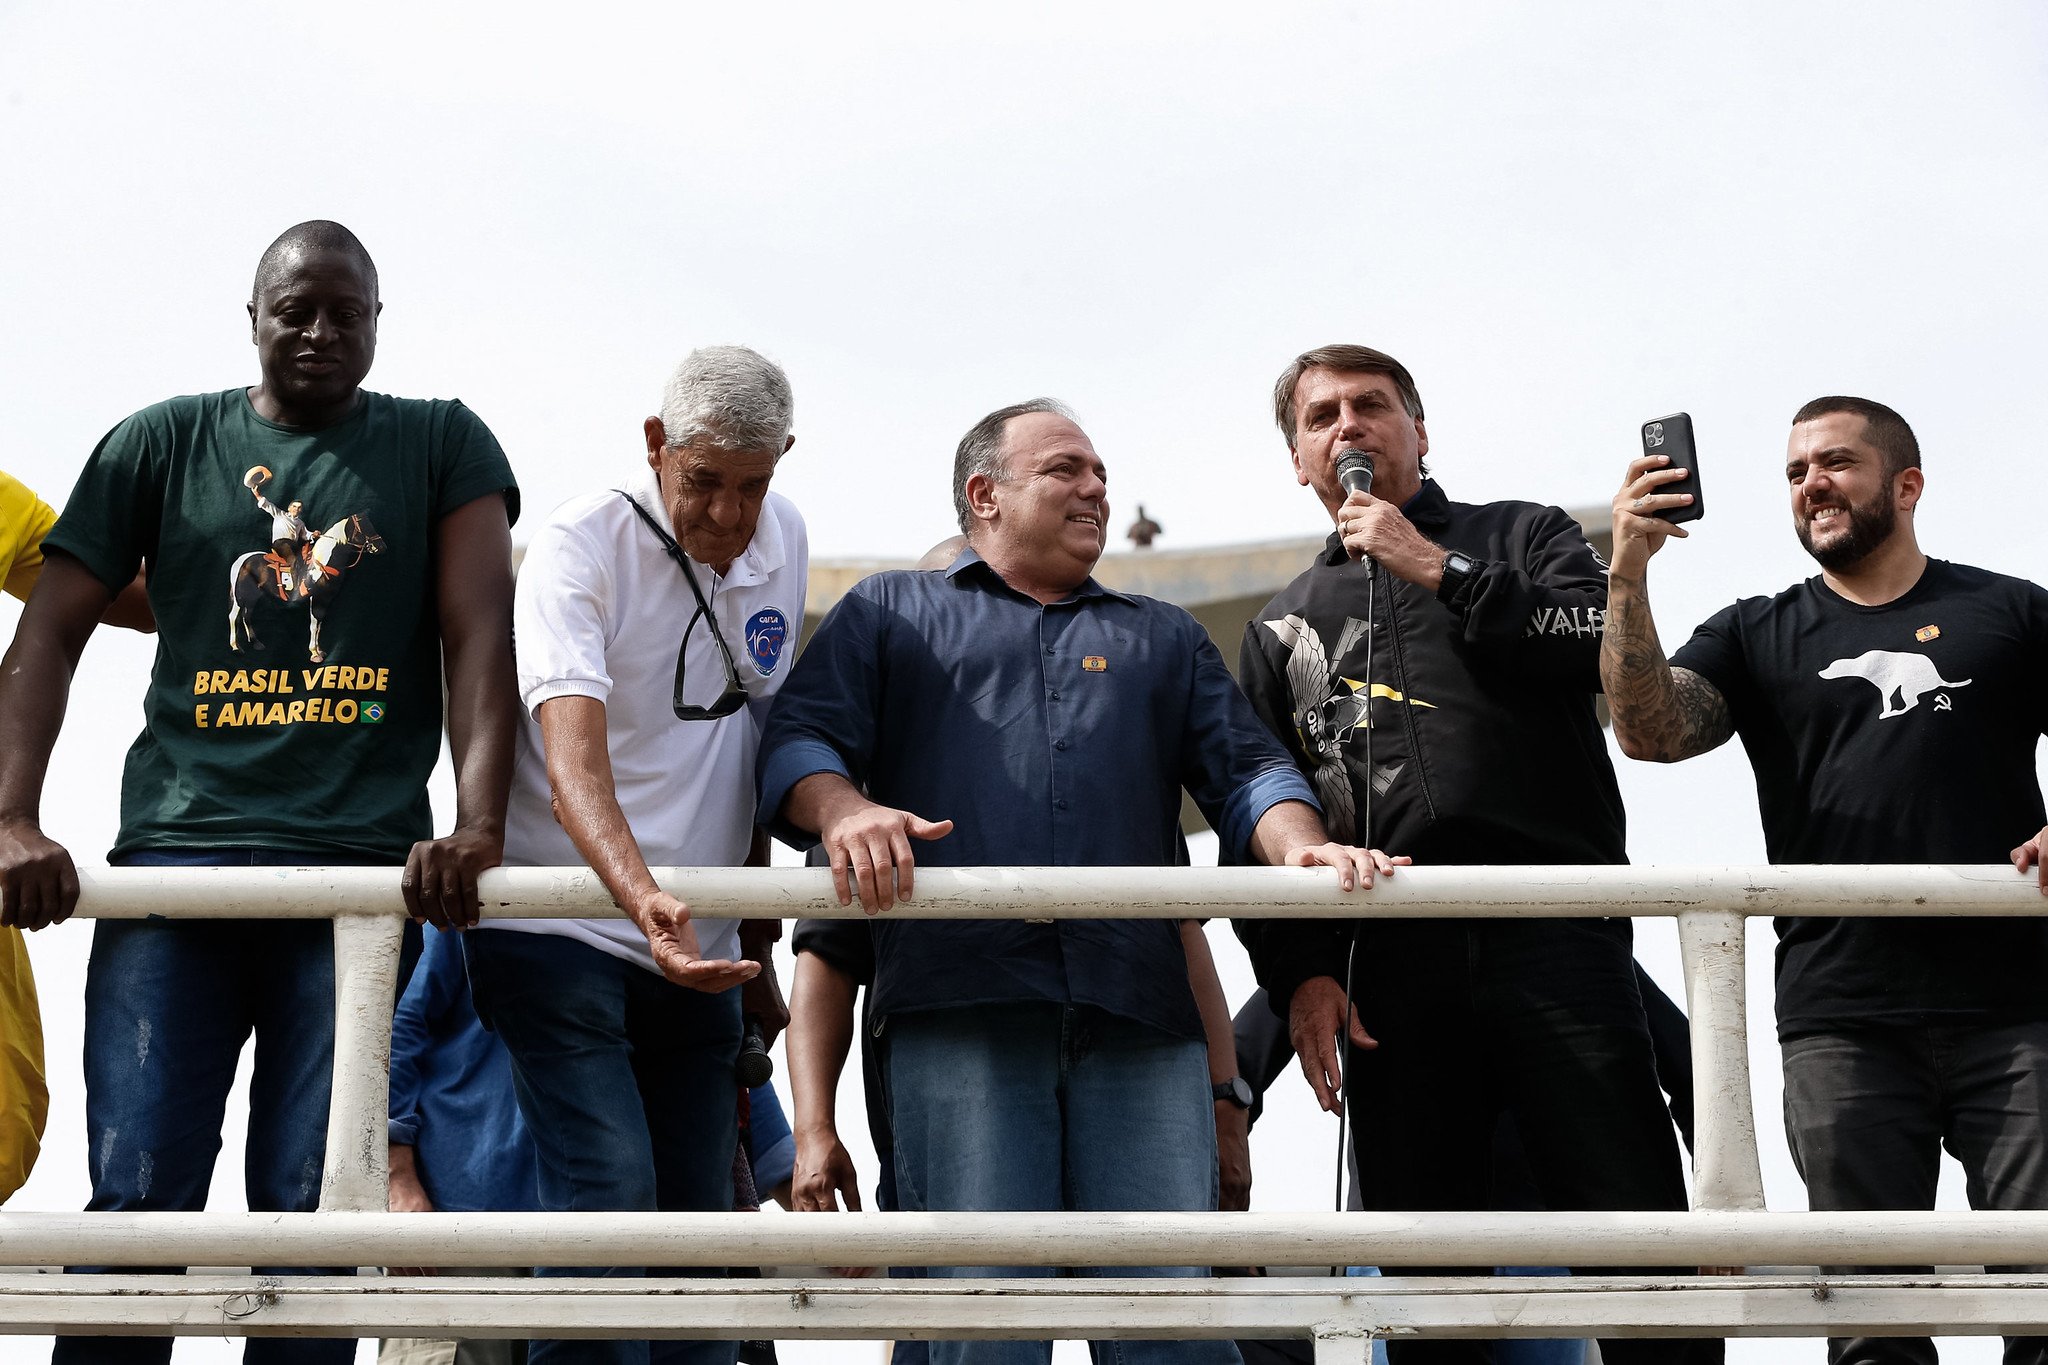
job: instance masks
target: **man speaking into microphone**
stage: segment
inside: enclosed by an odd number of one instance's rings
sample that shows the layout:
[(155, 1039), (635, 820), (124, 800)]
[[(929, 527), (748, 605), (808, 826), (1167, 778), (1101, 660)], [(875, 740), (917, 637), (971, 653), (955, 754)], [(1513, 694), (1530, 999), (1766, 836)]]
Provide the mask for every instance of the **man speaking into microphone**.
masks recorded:
[[(1336, 526), (1322, 556), (1246, 626), (1239, 681), (1316, 790), (1332, 837), (1434, 865), (1625, 863), (1623, 808), (1594, 707), (1607, 587), (1604, 567), (1574, 519), (1561, 509), (1524, 502), (1453, 503), (1428, 475), (1424, 410), (1411, 375), (1395, 358), (1364, 346), (1335, 344), (1297, 356), (1277, 381), (1273, 406), (1299, 482), (1315, 491)], [(1684, 1210), (1688, 1195), (1635, 980), (1629, 919), (1235, 921), (1323, 1108), (1357, 1099), (1352, 1135), (1362, 1207), (1380, 1210), (1494, 1209), (1496, 1130), (1510, 1118), (1545, 1206), (1559, 1210)], [(1720, 1359), (1719, 1342), (1602, 1341), (1606, 1362)], [(1397, 1361), (1489, 1360), (1486, 1342), (1392, 1342)]]

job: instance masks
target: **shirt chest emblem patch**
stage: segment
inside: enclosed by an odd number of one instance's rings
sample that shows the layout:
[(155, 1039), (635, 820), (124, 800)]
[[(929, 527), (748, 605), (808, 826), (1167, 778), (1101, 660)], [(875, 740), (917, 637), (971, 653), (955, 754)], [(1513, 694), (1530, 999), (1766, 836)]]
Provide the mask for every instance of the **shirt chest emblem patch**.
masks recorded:
[(1107, 670), (1107, 660), (1104, 656), (1096, 655), (1087, 655), (1082, 661), (1082, 670), (1093, 673), (1101, 673)]
[(783, 612), (774, 608), (767, 608), (755, 613), (746, 623), (745, 642), (747, 656), (758, 674), (764, 677), (771, 675), (779, 663), (788, 637), (788, 622)]
[(1941, 633), (1940, 627), (1936, 625), (1928, 625), (1920, 628), (1916, 631), (1914, 637), (1917, 642), (1924, 643), (1930, 642), (1940, 637)]

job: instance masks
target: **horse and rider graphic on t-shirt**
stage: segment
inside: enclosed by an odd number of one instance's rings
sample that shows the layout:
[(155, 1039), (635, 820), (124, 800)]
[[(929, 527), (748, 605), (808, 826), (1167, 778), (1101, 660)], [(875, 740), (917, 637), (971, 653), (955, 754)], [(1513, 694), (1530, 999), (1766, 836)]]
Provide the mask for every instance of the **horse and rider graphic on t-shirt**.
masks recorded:
[(270, 518), (270, 549), (245, 553), (236, 558), (230, 572), (230, 649), (264, 649), (256, 635), (252, 608), (266, 599), (288, 606), (306, 605), (310, 616), (309, 659), (316, 664), (325, 659), (320, 640), (323, 619), (344, 577), (368, 555), (380, 553), (386, 546), (364, 513), (353, 513), (319, 533), (309, 529), (302, 501), (290, 500), (282, 507), (264, 495), (263, 488), (273, 477), (271, 469), (259, 464), (246, 471), (242, 481), (254, 497), (259, 511)]

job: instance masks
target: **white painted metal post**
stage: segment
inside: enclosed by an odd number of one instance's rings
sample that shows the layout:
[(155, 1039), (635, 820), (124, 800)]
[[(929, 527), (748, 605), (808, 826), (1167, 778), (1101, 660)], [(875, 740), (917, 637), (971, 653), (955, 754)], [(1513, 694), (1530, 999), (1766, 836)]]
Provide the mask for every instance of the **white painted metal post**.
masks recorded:
[(397, 966), (404, 921), (399, 915), (348, 914), (334, 919), (335, 987), (335, 1054), (320, 1207), (322, 1211), (382, 1212), (387, 1208), (389, 1063)]
[(1318, 1328), (1313, 1335), (1313, 1357), (1315, 1365), (1372, 1365), (1372, 1338), (1356, 1328), (1339, 1327), (1335, 1328)]
[(1694, 1064), (1695, 1194), (1698, 1209), (1718, 1211), (1759, 1210), (1765, 1208), (1748, 1063), (1746, 1023), (1746, 928), (1743, 916), (1734, 910), (1688, 910), (1679, 912), (1678, 924), (1685, 968), (1692, 1059)]

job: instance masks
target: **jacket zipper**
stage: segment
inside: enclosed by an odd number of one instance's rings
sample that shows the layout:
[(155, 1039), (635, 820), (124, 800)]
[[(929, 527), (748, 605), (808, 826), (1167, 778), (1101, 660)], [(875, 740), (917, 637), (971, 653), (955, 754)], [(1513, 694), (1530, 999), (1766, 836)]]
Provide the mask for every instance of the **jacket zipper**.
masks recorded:
[[(1397, 691), (1405, 699), (1409, 694), (1400, 624), (1400, 582), (1388, 573), (1385, 597), (1388, 605), (1389, 642), (1393, 653), (1393, 670)], [(1398, 707), (1410, 747), (1411, 760), (1417, 768), (1416, 778), (1423, 797), (1427, 822), (1433, 825), (1437, 817), (1414, 713), (1415, 708), (1404, 701)], [(1369, 572), (1377, 576), (1381, 569), (1375, 562)], [(1368, 773), (1368, 783), (1376, 779), (1376, 773)]]

